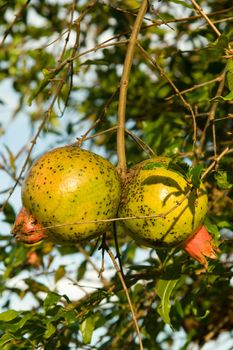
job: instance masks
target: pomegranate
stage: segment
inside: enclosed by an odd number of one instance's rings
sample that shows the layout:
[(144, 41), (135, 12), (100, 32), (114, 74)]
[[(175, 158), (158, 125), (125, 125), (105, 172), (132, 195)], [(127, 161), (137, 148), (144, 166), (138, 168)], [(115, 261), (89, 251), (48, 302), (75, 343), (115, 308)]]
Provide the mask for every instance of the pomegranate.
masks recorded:
[(120, 182), (116, 171), (112, 164), (104, 158), (89, 151), (81, 149), (76, 145), (70, 145), (58, 148), (50, 151), (41, 156), (32, 166), (26, 176), (22, 188), (22, 197), (23, 207), (16, 220), (13, 231), (17, 239), (26, 243), (34, 243), (42, 239), (46, 236), (51, 240), (58, 242), (74, 242), (81, 241), (93, 238), (103, 233), (108, 229), (110, 224), (107, 220), (116, 216), (120, 199)]
[[(170, 159), (165, 157), (156, 157), (142, 162), (131, 168), (128, 173), (123, 189), (122, 199), (119, 210), (120, 217), (125, 218), (124, 225), (128, 230), (129, 234), (139, 243), (153, 247), (162, 247), (183, 245), (185, 250), (194, 258), (206, 266), (205, 254), (211, 258), (215, 258), (215, 248), (211, 236), (203, 235), (203, 222), (207, 212), (208, 201), (206, 191), (202, 183), (198, 189), (194, 188), (181, 173), (170, 167)], [(201, 241), (203, 241), (206, 248), (204, 250)]]

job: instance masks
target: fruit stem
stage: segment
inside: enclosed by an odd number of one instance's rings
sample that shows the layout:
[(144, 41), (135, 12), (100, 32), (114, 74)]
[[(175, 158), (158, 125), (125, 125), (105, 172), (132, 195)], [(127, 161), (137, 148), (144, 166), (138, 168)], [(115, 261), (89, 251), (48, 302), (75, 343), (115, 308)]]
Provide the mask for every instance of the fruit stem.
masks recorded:
[(137, 37), (145, 14), (147, 10), (148, 4), (148, 0), (143, 0), (141, 5), (132, 30), (125, 58), (122, 75), (120, 83), (119, 101), (118, 108), (118, 119), (117, 142), (118, 168), (118, 171), (121, 177), (124, 178), (126, 171), (126, 163), (125, 140), (125, 117), (127, 96), (128, 84), (134, 53), (135, 48), (137, 41)]

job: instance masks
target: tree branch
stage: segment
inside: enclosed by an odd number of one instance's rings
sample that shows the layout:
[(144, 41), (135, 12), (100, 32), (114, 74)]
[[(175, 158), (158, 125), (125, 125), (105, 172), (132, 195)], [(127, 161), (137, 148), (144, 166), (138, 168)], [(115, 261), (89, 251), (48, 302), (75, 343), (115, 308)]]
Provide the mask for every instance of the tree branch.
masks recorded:
[(123, 71), (120, 84), (119, 103), (118, 108), (118, 122), (117, 143), (118, 165), (118, 170), (121, 176), (124, 177), (126, 170), (126, 166), (125, 143), (125, 119), (126, 105), (128, 85), (129, 77), (133, 59), (134, 52), (137, 41), (137, 37), (145, 14), (147, 10), (148, 4), (148, 0), (143, 0), (133, 27), (132, 32), (130, 37), (127, 51), (124, 64)]

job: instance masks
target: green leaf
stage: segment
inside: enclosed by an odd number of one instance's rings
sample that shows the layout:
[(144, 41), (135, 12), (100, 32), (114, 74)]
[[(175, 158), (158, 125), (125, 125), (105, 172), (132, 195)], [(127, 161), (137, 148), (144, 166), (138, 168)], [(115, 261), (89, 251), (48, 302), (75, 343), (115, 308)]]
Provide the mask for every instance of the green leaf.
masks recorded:
[(229, 43), (229, 39), (228, 36), (224, 35), (222, 35), (216, 40), (215, 41), (215, 42), (209, 44), (209, 48), (210, 47), (217, 49), (220, 49), (222, 52), (223, 53), (226, 48), (227, 48)]
[(40, 82), (39, 87), (32, 91), (32, 92), (28, 99), (28, 105), (31, 106), (32, 102), (38, 95), (38, 94), (42, 92), (46, 87), (55, 77), (62, 69), (64, 64), (56, 68), (51, 70), (47, 69), (43, 69), (42, 72), (44, 76), (44, 79)]
[(215, 242), (217, 243), (220, 238), (220, 234), (218, 228), (218, 226), (214, 224), (213, 225), (207, 217), (205, 220), (205, 226), (208, 232), (212, 234)]
[(171, 306), (170, 299), (172, 292), (176, 285), (178, 281), (178, 279), (169, 280), (159, 279), (156, 286), (156, 291), (160, 299), (161, 299), (159, 304), (158, 305), (157, 311), (162, 318), (164, 322), (170, 325), (171, 325), (170, 316), (170, 312)]
[(233, 71), (228, 71), (226, 75), (227, 83), (227, 85), (230, 91), (232, 91), (233, 89)]
[(45, 338), (47, 339), (51, 337), (56, 331), (56, 328), (51, 322), (47, 324), (46, 327), (46, 331), (44, 335)]
[(233, 60), (228, 60), (226, 67), (228, 73), (229, 72), (233, 72)]
[(95, 65), (107, 65), (108, 67), (109, 63), (109, 62), (105, 60), (101, 59), (97, 59), (93, 60), (89, 59), (80, 64), (80, 66), (86, 65), (88, 66), (93, 65), (97, 66)]
[(77, 322), (76, 318), (77, 314), (75, 310), (69, 310), (64, 313), (64, 317), (66, 321), (68, 324), (69, 325), (74, 323)]
[(15, 215), (16, 217), (14, 209), (11, 204), (7, 203), (4, 207), (3, 212), (6, 218), (4, 221), (6, 221), (8, 223), (13, 224), (15, 220)]
[(0, 314), (0, 321), (8, 322), (13, 320), (19, 316), (19, 312), (18, 312), (14, 310), (10, 310), (6, 311)]
[(162, 167), (164, 168), (165, 167), (164, 163), (158, 162), (152, 162), (154, 163), (150, 163), (142, 167), (144, 168), (141, 169), (146, 170), (151, 170)]
[(4, 349), (4, 346), (8, 343), (12, 341), (12, 339), (14, 339), (13, 335), (8, 333), (4, 334), (3, 334), (0, 339), (0, 348), (3, 349)]
[(218, 185), (220, 189), (228, 189), (232, 188), (233, 185), (228, 182), (228, 178), (227, 173), (226, 171), (220, 171), (222, 170), (218, 171), (217, 171), (214, 176), (216, 181), (217, 181), (217, 185)]
[(44, 301), (44, 305), (43, 303), (44, 308), (46, 311), (51, 308), (51, 307), (55, 305), (56, 307), (57, 302), (60, 300), (61, 296), (53, 292), (49, 292), (47, 296)]
[(32, 320), (34, 315), (33, 314), (32, 312), (27, 312), (24, 316), (17, 324), (17, 328), (19, 329), (23, 327), (24, 327), (24, 325), (28, 322), (26, 321)]
[(86, 271), (86, 268), (87, 262), (85, 259), (80, 265), (78, 268), (77, 275), (77, 281), (79, 281), (83, 278)]
[(83, 341), (85, 344), (89, 344), (91, 342), (92, 336), (95, 326), (95, 319), (93, 315), (92, 315), (88, 317), (81, 323), (81, 327), (80, 328), (83, 340)]
[(64, 266), (59, 266), (59, 267), (56, 272), (54, 277), (55, 281), (56, 282), (57, 282), (63, 277), (64, 277), (66, 272)]
[(199, 188), (201, 180), (201, 174), (203, 169), (203, 165), (201, 164), (199, 164), (194, 167), (190, 169), (190, 173), (191, 181), (193, 185), (195, 188)]
[(232, 91), (225, 96), (219, 96), (212, 99), (210, 100), (213, 101), (220, 101), (218, 102), (224, 101), (228, 101), (233, 100), (233, 91)]
[(29, 287), (32, 293), (36, 293), (40, 291), (42, 292), (46, 292), (48, 293), (50, 292), (48, 287), (46, 286), (42, 283), (36, 281), (30, 278), (25, 278), (25, 282)]

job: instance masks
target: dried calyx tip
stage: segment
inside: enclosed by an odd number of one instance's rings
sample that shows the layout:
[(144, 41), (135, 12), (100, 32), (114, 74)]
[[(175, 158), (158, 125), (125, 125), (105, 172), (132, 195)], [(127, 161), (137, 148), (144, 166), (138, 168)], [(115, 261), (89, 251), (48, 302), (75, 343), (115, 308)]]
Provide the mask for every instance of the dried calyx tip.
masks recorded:
[(219, 248), (215, 245), (212, 237), (208, 232), (204, 226), (202, 226), (192, 237), (185, 241), (183, 247), (187, 254), (189, 254), (193, 259), (197, 260), (200, 264), (204, 265), (207, 270), (208, 266), (208, 263), (206, 257), (213, 259), (216, 259), (217, 257), (216, 253), (220, 252)]
[(23, 207), (20, 211), (17, 217), (14, 225), (12, 230), (12, 234), (15, 236), (16, 240), (22, 242), (26, 244), (34, 244), (39, 242), (45, 238), (47, 238), (47, 236), (43, 227), (44, 226), (39, 223), (38, 223), (32, 215), (28, 213), (28, 211)]

